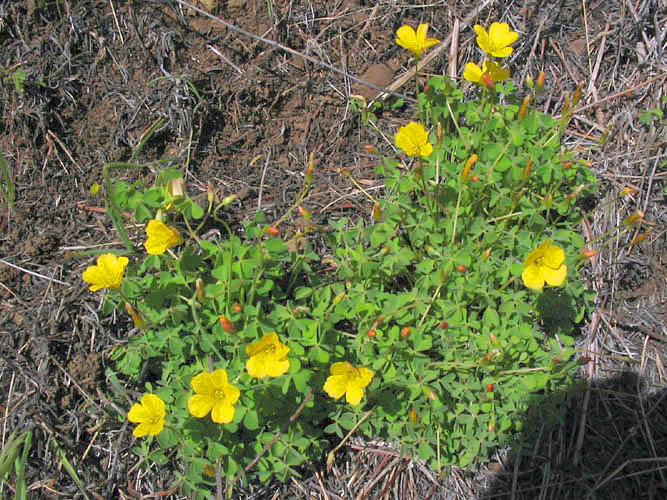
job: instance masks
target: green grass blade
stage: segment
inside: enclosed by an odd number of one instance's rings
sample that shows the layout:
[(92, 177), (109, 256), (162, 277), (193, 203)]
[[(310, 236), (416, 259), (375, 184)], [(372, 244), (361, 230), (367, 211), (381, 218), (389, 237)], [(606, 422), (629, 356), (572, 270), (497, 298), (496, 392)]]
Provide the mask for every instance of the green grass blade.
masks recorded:
[(0, 151), (0, 170), (2, 174), (2, 178), (3, 182), (0, 183), (0, 191), (7, 202), (10, 208), (13, 208), (15, 199), (15, 190), (13, 181), (8, 168), (6, 160), (4, 154)]

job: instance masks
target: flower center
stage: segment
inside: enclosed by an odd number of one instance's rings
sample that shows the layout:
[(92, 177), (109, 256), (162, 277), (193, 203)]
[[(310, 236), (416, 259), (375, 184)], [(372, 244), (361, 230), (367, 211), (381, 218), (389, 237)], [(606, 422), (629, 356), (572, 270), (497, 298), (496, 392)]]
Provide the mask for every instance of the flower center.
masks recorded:
[(219, 389), (215, 391), (214, 394), (215, 399), (222, 400), (226, 399), (225, 398), (225, 394), (224, 390), (220, 389)]
[(149, 420), (150, 423), (153, 424), (157, 424), (161, 421), (161, 417), (158, 415), (153, 415)]

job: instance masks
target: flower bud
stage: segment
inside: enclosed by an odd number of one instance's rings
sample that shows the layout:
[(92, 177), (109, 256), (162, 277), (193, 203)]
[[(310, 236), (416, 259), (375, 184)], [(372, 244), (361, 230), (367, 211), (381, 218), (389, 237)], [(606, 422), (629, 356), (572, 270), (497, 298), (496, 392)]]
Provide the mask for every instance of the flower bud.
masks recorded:
[(619, 195), (620, 197), (624, 197), (630, 194), (635, 194), (637, 191), (637, 189), (633, 187), (629, 186), (626, 186), (620, 193)]
[(376, 319), (373, 324), (373, 328), (376, 328), (384, 322), (386, 318), (386, 315), (382, 314), (376, 318)]
[(534, 87), (534, 83), (533, 79), (531, 75), (527, 75), (526, 78), (526, 83), (528, 87), (532, 89)]
[(480, 180), (478, 176), (477, 175), (473, 175), (471, 178), (472, 181), (474, 182), (478, 182)]
[(369, 329), (367, 332), (367, 334), (369, 338), (373, 338), (376, 337), (377, 333), (375, 329)]
[(415, 408), (413, 407), (410, 412), (409, 419), (410, 421), (414, 426), (417, 422), (417, 414)]
[(545, 72), (541, 71), (538, 76), (536, 83), (536, 89), (538, 93), (540, 92), (544, 85), (545, 81)]
[(624, 219), (623, 224), (630, 227), (634, 226), (643, 221), (644, 213), (643, 211), (639, 210), (636, 213)]
[(305, 178), (306, 186), (310, 186), (312, 184), (314, 169), (314, 154), (315, 153), (311, 152), (309, 158), (309, 164), (307, 169)]
[(185, 192), (185, 187), (183, 178), (173, 178), (168, 181), (166, 189), (169, 194), (174, 197), (180, 197), (184, 196)]
[(550, 193), (548, 193), (544, 196), (543, 201), (543, 205), (548, 209), (552, 207), (553, 203), (553, 195)]
[(365, 149), (367, 153), (374, 155), (378, 155), (378, 151), (376, 147), (372, 145), (368, 144), (367, 144), (365, 145), (364, 146), (364, 150)]
[(125, 302), (124, 305), (126, 310), (132, 318), (135, 327), (140, 328), (145, 328), (146, 324), (145, 320), (141, 317), (129, 302)]
[(572, 99), (572, 103), (571, 103), (573, 108), (580, 102), (582, 95), (582, 88), (581, 86), (577, 86), (575, 93)]
[(593, 250), (585, 250), (581, 252), (581, 255), (586, 258), (590, 258), (598, 254), (600, 252)]
[(97, 183), (95, 183), (90, 186), (90, 190), (91, 194), (96, 195), (98, 194), (100, 190), (100, 185)]
[(201, 279), (197, 279), (195, 283), (196, 287), (197, 295), (198, 300), (203, 302), (205, 299), (205, 295), (204, 291), (203, 282)]
[(215, 199), (215, 192), (213, 186), (209, 184), (207, 184), (207, 200), (210, 206), (214, 203)]
[(527, 95), (524, 99), (518, 115), (518, 117), (519, 121), (523, 121), (525, 117), (528, 105), (529, 105), (531, 99), (531, 95)]
[(652, 233), (653, 229), (651, 226), (645, 233), (638, 235), (632, 240), (631, 245), (637, 245), (644, 241), (648, 235), (649, 236)]
[(230, 204), (236, 200), (237, 199), (237, 195), (235, 193), (224, 198), (223, 199), (221, 203), (222, 206), (226, 206)]
[(401, 329), (400, 334), (402, 338), (406, 339), (410, 336), (411, 330), (409, 327), (405, 327)]
[(476, 154), (472, 154), (467, 161), (461, 174), (461, 179), (462, 181), (466, 181), (468, 177), (469, 173), (471, 169), (477, 161), (478, 159), (478, 155)]
[(276, 236), (280, 234), (280, 230), (276, 227), (275, 226), (271, 226), (265, 229), (265, 231), (269, 234), (273, 236)]
[(242, 312), (243, 308), (242, 308), (241, 304), (237, 303), (232, 306), (232, 311), (238, 313)]
[(372, 217), (375, 222), (378, 222), (382, 220), (382, 210), (380, 205), (379, 202), (375, 202), (372, 212)]
[(484, 259), (488, 259), (490, 257), (491, 253), (491, 249), (489, 248), (487, 248), (484, 252), (483, 257)]
[(530, 178), (532, 170), (533, 159), (531, 157), (528, 162), (526, 166), (523, 171), (523, 178), (526, 179)]
[(485, 72), (482, 76), (482, 80), (483, 80), (485, 86), (489, 89), (494, 89), (494, 83), (490, 76), (486, 73)]
[(231, 334), (235, 334), (236, 332), (235, 328), (231, 321), (226, 317), (226, 316), (222, 315), (219, 317), (219, 321), (222, 327), (225, 331), (226, 332)]
[(436, 131), (436, 144), (438, 147), (441, 146), (444, 133), (443, 126), (441, 121), (438, 121)]
[(298, 209), (300, 215), (306, 219), (307, 221), (311, 221), (312, 219), (310, 214), (308, 210), (303, 207), (304, 206), (299, 205), (297, 208), (297, 211)]
[(491, 333), (489, 334), (492, 345), (497, 348), (500, 348), (500, 343), (498, 338), (495, 334)]
[(336, 305), (341, 304), (339, 303), (345, 298), (346, 294), (345, 292), (341, 292), (335, 296), (333, 300), (333, 304)]

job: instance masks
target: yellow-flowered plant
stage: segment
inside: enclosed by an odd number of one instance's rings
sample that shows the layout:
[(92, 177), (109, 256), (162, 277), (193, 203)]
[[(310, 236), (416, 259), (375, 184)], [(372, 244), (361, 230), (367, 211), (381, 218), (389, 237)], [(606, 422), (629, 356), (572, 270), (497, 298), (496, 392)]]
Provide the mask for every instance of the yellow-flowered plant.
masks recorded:
[(427, 34), (429, 26), (428, 24), (420, 24), (416, 31), (410, 26), (406, 25), (400, 27), (397, 31), (396, 43), (400, 46), (407, 49), (412, 52), (415, 58), (419, 58), (425, 50), (438, 44), (441, 41), (435, 38), (427, 37)]
[(528, 288), (541, 290), (546, 283), (551, 286), (559, 286), (563, 284), (567, 275), (567, 267), (564, 263), (565, 257), (565, 253), (560, 247), (553, 245), (551, 239), (543, 243), (528, 255), (524, 263), (524, 269), (521, 276), (524, 284)]
[(428, 139), (428, 133), (423, 124), (411, 121), (408, 125), (401, 127), (395, 137), (396, 146), (400, 148), (409, 156), (423, 157), (424, 158), (430, 156), (433, 151), (433, 146)]
[(290, 350), (285, 344), (281, 343), (276, 333), (274, 332), (265, 335), (257, 342), (246, 346), (246, 352), (249, 358), (246, 364), (246, 368), (250, 377), (256, 378), (275, 377), (281, 376), (289, 370), (290, 363), (286, 356)]
[(507, 57), (513, 52), (513, 48), (508, 46), (517, 41), (519, 34), (510, 30), (508, 23), (493, 22), (491, 25), (488, 32), (480, 25), (475, 25), (474, 30), (477, 34), (477, 43), (480, 49), (489, 55), (494, 57), (498, 57), (502, 58)]
[(89, 266), (82, 275), (83, 281), (92, 285), (88, 288), (92, 291), (96, 291), (104, 288), (116, 289), (120, 288), (125, 271), (125, 269), (129, 262), (128, 257), (118, 257), (113, 254), (102, 254), (97, 259), (97, 265)]
[(210, 411), (212, 421), (221, 424), (225, 424), (229, 423), (233, 420), (235, 412), (234, 404), (238, 401), (240, 394), (239, 389), (229, 383), (226, 370), (222, 369), (218, 369), (211, 373), (207, 372), (203, 372), (195, 376), (191, 382), (192, 388), (195, 394), (188, 399), (188, 409), (190, 414), (198, 418), (204, 418)]
[(510, 77), (510, 73), (508, 69), (500, 66), (497, 62), (485, 60), (481, 68), (476, 64), (471, 62), (466, 64), (463, 75), (466, 80), (482, 85), (488, 85), (484, 78), (485, 74), (488, 78), (488, 80), (491, 84), (504, 81)]
[(167, 226), (161, 220), (153, 219), (149, 221), (146, 227), (146, 231), (148, 238), (144, 245), (147, 252), (152, 255), (158, 255), (163, 253), (168, 249), (178, 245), (183, 242), (183, 240), (179, 232), (174, 228)]
[(331, 375), (327, 379), (324, 385), (324, 391), (331, 397), (335, 399), (339, 399), (345, 394), (346, 400), (349, 404), (358, 405), (362, 400), (364, 393), (364, 388), (370, 384), (374, 375), (370, 369), (363, 367), (356, 367), (348, 362), (336, 362), (331, 365), (330, 370)]
[(141, 402), (133, 405), (128, 413), (127, 418), (131, 422), (140, 424), (132, 431), (135, 437), (143, 437), (147, 435), (157, 435), (164, 429), (166, 411), (165, 404), (161, 398), (154, 394), (146, 394), (141, 398)]

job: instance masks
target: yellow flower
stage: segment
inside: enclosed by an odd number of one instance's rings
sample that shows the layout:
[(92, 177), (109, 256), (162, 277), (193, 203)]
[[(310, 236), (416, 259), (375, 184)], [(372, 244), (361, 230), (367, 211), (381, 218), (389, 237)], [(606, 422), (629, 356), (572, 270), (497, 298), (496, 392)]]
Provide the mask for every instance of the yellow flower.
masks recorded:
[(508, 70), (502, 67), (497, 63), (493, 61), (487, 61), (485, 60), (481, 69), (476, 63), (467, 63), (463, 75), (466, 80), (482, 85), (486, 85), (482, 77), (486, 74), (489, 77), (492, 83), (501, 82), (509, 78), (510, 74)]
[(276, 333), (273, 332), (266, 335), (256, 343), (246, 346), (246, 352), (250, 358), (246, 364), (246, 368), (250, 376), (254, 378), (265, 378), (266, 376), (277, 377), (286, 373), (290, 366), (290, 362), (286, 357), (291, 348), (281, 343)]
[(128, 258), (124, 257), (118, 257), (113, 254), (104, 254), (97, 257), (97, 266), (89, 266), (83, 273), (82, 278), (85, 282), (91, 284), (89, 288), (92, 292), (105, 288), (111, 288), (116, 289), (120, 288), (121, 283), (126, 267), (129, 262)]
[(363, 389), (371, 383), (374, 374), (370, 369), (363, 367), (356, 368), (348, 362), (338, 362), (332, 364), (330, 368), (331, 376), (328, 377), (324, 385), (324, 391), (331, 397), (335, 399), (340, 399), (345, 393), (347, 402), (353, 405), (359, 404), (362, 398), (364, 393)]
[(148, 253), (152, 255), (158, 255), (164, 253), (167, 249), (180, 244), (183, 240), (177, 230), (166, 225), (159, 220), (153, 219), (147, 224), (146, 231), (148, 238), (144, 245)]
[(405, 25), (401, 27), (397, 30), (397, 34), (396, 43), (400, 46), (410, 50), (416, 58), (419, 58), (425, 50), (441, 42), (435, 38), (427, 38), (428, 24), (420, 24), (418, 27), (416, 32), (411, 26)]
[(545, 282), (551, 286), (560, 286), (565, 280), (567, 273), (567, 266), (563, 264), (565, 257), (565, 253), (560, 247), (551, 244), (551, 239), (542, 244), (528, 255), (524, 263), (524, 270), (522, 274), (522, 279), (526, 287), (533, 289), (541, 290), (544, 286)]
[(433, 151), (433, 147), (428, 140), (428, 132), (421, 123), (411, 122), (407, 126), (400, 127), (399, 131), (395, 136), (395, 143), (400, 148), (409, 156), (413, 156), (428, 157)]
[(497, 57), (507, 57), (513, 52), (513, 48), (508, 46), (518, 39), (518, 33), (511, 31), (507, 23), (501, 23), (495, 22), (491, 24), (488, 34), (482, 26), (478, 25), (474, 25), (474, 30), (477, 34), (477, 44), (483, 51), (492, 56)]
[(161, 398), (153, 394), (145, 394), (142, 398), (140, 403), (135, 403), (131, 408), (127, 416), (129, 421), (140, 424), (133, 431), (134, 436), (139, 437), (143, 437), (147, 435), (157, 435), (162, 431), (165, 421), (165, 403)]
[(188, 409), (190, 414), (198, 418), (205, 417), (210, 411), (213, 422), (224, 424), (231, 422), (233, 419), (235, 411), (234, 405), (240, 397), (240, 391), (235, 387), (228, 383), (227, 372), (223, 369), (219, 369), (211, 373), (204, 372), (197, 375), (192, 379), (191, 384), (195, 395), (191, 396), (188, 401)]

